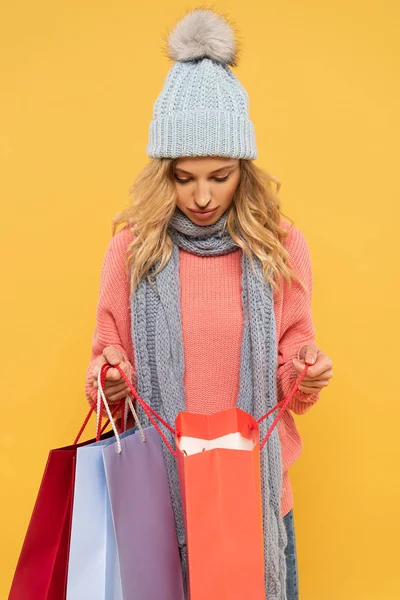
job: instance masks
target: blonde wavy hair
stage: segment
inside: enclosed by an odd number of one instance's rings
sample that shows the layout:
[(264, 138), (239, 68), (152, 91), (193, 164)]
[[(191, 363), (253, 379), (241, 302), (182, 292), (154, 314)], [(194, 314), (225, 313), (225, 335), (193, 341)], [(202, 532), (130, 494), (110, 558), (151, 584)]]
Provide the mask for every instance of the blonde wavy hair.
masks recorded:
[[(265, 278), (270, 282), (275, 290), (280, 283), (282, 278), (286, 279), (291, 287), (291, 278), (297, 279), (303, 289), (307, 289), (305, 285), (288, 265), (288, 252), (282, 244), (289, 232), (280, 226), (281, 215), (293, 225), (292, 220), (282, 213), (279, 195), (280, 181), (255, 164), (252, 160), (240, 159), (240, 180), (229, 208), (226, 226), (235, 243), (247, 253), (253, 266), (253, 253), (260, 260)], [(126, 251), (126, 265), (130, 276), (132, 293), (142, 278), (146, 276), (152, 285), (152, 271), (154, 276), (167, 264), (172, 252), (172, 240), (167, 230), (168, 224), (176, 208), (176, 191), (174, 181), (174, 163), (179, 159), (169, 158), (152, 158), (137, 176), (129, 191), (131, 201), (128, 207), (114, 216), (112, 220), (112, 235), (116, 235), (119, 225), (128, 224), (133, 235), (133, 239)], [(160, 264), (157, 270), (151, 268), (160, 260)]]

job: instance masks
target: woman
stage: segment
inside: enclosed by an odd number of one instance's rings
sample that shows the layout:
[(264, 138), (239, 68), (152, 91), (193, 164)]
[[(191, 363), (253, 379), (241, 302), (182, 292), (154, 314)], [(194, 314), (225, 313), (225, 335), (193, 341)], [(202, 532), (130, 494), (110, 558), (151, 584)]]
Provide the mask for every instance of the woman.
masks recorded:
[[(86, 393), (90, 403), (96, 400), (98, 371), (102, 363), (119, 364), (136, 388), (138, 393), (172, 424), (180, 410), (210, 414), (236, 405), (258, 418), (289, 393), (306, 363), (310, 365), (301, 385), (268, 441), (267, 452), (262, 452), (262, 481), (265, 547), (266, 597), (270, 600), (294, 600), (298, 598), (298, 581), (292, 493), (288, 470), (301, 453), (301, 441), (291, 411), (301, 416), (311, 408), (332, 376), (332, 361), (317, 347), (311, 312), (312, 276), (308, 245), (301, 231), (282, 218), (278, 196), (272, 185), (276, 180), (254, 164), (257, 152), (253, 125), (249, 117), (247, 92), (229, 68), (237, 64), (237, 53), (233, 31), (227, 20), (210, 10), (189, 11), (168, 36), (168, 55), (174, 62), (154, 106), (147, 151), (151, 159), (132, 185), (132, 205), (115, 217), (112, 238), (104, 258), (91, 361), (87, 372)], [(186, 546), (175, 463), (167, 451), (165, 455), (184, 575), (186, 571)], [(127, 396), (128, 388), (116, 369), (108, 369), (105, 395), (112, 404)], [(261, 424), (261, 435), (265, 434), (271, 421)], [(140, 413), (142, 421), (148, 424), (146, 414)]]

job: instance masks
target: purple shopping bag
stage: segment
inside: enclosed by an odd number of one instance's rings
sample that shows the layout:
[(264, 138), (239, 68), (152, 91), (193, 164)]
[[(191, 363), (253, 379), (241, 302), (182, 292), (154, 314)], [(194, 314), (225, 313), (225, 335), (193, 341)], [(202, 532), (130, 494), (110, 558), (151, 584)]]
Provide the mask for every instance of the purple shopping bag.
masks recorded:
[(113, 444), (103, 448), (103, 456), (114, 524), (119, 558), (123, 597), (126, 600), (183, 600), (184, 596), (181, 566), (174, 519), (166, 471), (160, 437), (153, 426), (142, 430), (145, 437), (145, 443), (139, 431), (129, 436), (120, 436), (121, 452), (117, 453)]

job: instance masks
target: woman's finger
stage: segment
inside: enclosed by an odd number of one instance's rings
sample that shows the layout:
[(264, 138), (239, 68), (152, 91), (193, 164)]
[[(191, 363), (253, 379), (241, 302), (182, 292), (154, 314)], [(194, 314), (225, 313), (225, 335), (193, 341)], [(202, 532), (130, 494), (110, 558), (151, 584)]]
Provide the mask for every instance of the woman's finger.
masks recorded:
[(298, 389), (306, 393), (315, 393), (321, 391), (321, 389), (329, 385), (329, 382), (324, 381), (321, 385), (317, 386), (308, 386), (300, 385)]
[[(117, 381), (106, 381), (103, 387), (104, 391), (109, 390), (113, 391), (118, 390), (125, 388), (128, 390), (129, 388), (128, 384), (122, 378)], [(97, 389), (98, 383), (97, 385), (97, 380), (96, 378), (93, 382), (93, 387)]]
[(111, 346), (109, 346), (103, 349), (103, 355), (108, 362), (113, 365), (120, 364), (123, 360), (123, 356), (120, 350)]
[(103, 363), (104, 364), (106, 362), (105, 358), (102, 356), (100, 356), (97, 360), (92, 370), (92, 374), (94, 378), (97, 378), (98, 374), (99, 371)]
[(117, 369), (113, 368), (109, 368), (106, 374), (106, 381), (117, 381), (121, 379), (122, 379), (122, 377), (120, 373)]
[[(106, 374), (106, 382), (121, 383), (123, 380), (122, 376), (118, 370), (114, 368), (109, 368)], [(122, 363), (119, 365), (125, 374), (126, 375), (127, 374), (127, 370), (126, 363)], [(93, 383), (94, 387), (97, 388), (97, 379), (98, 373), (96, 377), (95, 375), (96, 382)], [(128, 385), (125, 383), (124, 381), (125, 385)]]
[(317, 345), (313, 343), (309, 343), (301, 347), (300, 351), (298, 353), (298, 358), (303, 362), (307, 362), (307, 364), (314, 364), (316, 361), (319, 353), (319, 349)]
[[(120, 350), (111, 346), (107, 346), (109, 347), (104, 348), (102, 354), (98, 358), (92, 370), (93, 377), (97, 377), (99, 371), (101, 367), (104, 363), (108, 363), (112, 365), (117, 365), (122, 368), (124, 367), (124, 356)], [(110, 368), (107, 372), (106, 378), (111, 380), (114, 379), (118, 379), (121, 377), (117, 369), (112, 369)]]
[(117, 382), (119, 383), (106, 384), (104, 391), (106, 395), (116, 393), (124, 390), (128, 392), (129, 389), (125, 382)]
[(332, 377), (326, 376), (322, 376), (317, 379), (312, 378), (304, 377), (302, 381), (302, 385), (310, 385), (312, 386), (320, 384), (324, 382), (328, 383), (331, 378)]
[[(315, 379), (313, 378), (319, 377), (328, 370), (332, 368), (332, 363), (330, 359), (325, 355), (320, 356), (315, 364), (308, 367), (305, 377)], [(295, 369), (298, 374), (302, 373), (305, 367), (305, 363), (295, 358), (292, 361)]]
[[(109, 401), (116, 398), (117, 395), (124, 394), (120, 397), (124, 397), (129, 394), (129, 388), (125, 382), (106, 382), (103, 388), (104, 394), (107, 400)], [(97, 385), (97, 380), (96, 383)]]
[(332, 368), (328, 368), (327, 370), (322, 373), (321, 373), (320, 377), (322, 378), (326, 378), (331, 379), (333, 376), (333, 372)]
[(124, 391), (119, 391), (117, 394), (116, 392), (109, 395), (106, 395), (107, 400), (111, 402), (114, 402), (118, 400), (124, 399), (128, 394), (127, 390), (122, 390)]
[(319, 388), (329, 385), (329, 379), (324, 379), (320, 380), (315, 380), (307, 382), (302, 381), (301, 385), (312, 388), (314, 387)]

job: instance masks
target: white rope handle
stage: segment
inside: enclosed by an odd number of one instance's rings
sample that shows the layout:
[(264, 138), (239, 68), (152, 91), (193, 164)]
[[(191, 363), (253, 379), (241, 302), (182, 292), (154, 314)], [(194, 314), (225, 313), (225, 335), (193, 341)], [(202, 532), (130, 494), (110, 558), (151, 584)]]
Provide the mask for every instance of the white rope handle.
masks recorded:
[(101, 384), (101, 369), (99, 369), (98, 377), (97, 379), (98, 383), (97, 404), (97, 422), (96, 431), (98, 431), (99, 422), (100, 418), (101, 404), (102, 399), (111, 425), (115, 435), (117, 444), (118, 451), (119, 455), (122, 451), (120, 438), (112, 415), (106, 398)]
[[(146, 438), (142, 427), (135, 409), (130, 396), (128, 395), (126, 398), (126, 402), (130, 409), (134, 418), (136, 424), (140, 432), (142, 439), (143, 443), (147, 442), (146, 441)], [(127, 410), (125, 410), (125, 428), (126, 430), (127, 414)]]
[(127, 429), (128, 414), (128, 410), (127, 409), (129, 408), (128, 401), (128, 397), (126, 397), (125, 402), (124, 419), (124, 427), (123, 431), (125, 432)]

